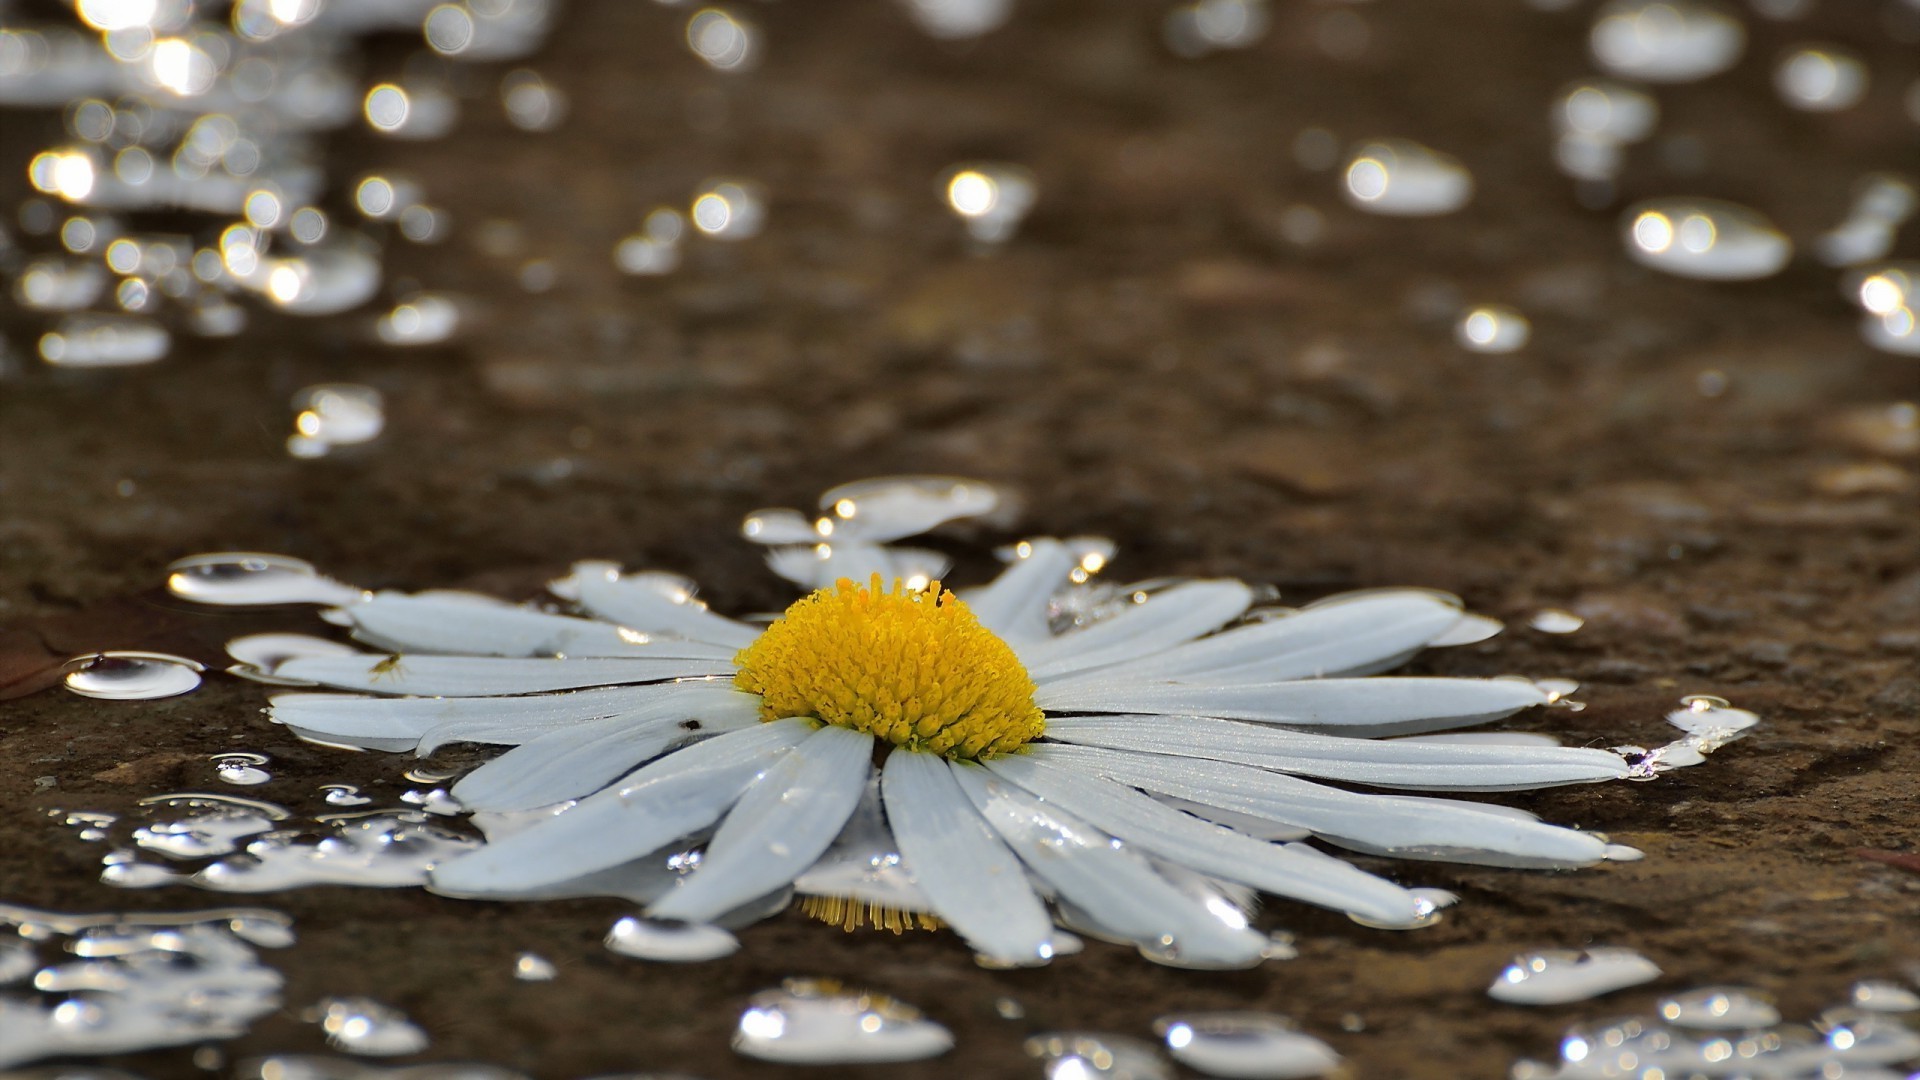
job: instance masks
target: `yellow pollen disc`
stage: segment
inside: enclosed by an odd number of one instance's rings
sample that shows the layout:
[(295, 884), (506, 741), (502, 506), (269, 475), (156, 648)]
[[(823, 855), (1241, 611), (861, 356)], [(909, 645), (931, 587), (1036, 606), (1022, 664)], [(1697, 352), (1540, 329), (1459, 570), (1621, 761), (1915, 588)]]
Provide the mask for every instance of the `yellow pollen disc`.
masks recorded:
[(1033, 700), (1036, 686), (1010, 647), (978, 622), (965, 604), (935, 581), (926, 591), (904, 589), (897, 580), (892, 592), (883, 591), (878, 573), (867, 587), (845, 580), (800, 599), (736, 658), (738, 689), (761, 696), (763, 720), (805, 716), (870, 734), (901, 747), (963, 760), (1010, 752), (1043, 734), (1044, 716)]

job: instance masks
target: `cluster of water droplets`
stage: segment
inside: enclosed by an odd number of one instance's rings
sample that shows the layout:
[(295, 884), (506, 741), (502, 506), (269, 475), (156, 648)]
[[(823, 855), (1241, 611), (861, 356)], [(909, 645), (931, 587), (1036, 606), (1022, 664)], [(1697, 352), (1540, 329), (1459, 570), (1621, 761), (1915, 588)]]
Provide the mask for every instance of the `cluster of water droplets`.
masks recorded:
[(1908, 984), (1876, 978), (1854, 984), (1845, 1002), (1825, 1011), (1810, 1024), (1786, 1023), (1766, 994), (1749, 988), (1717, 986), (1694, 989), (1660, 999), (1653, 1015), (1574, 1025), (1561, 1037), (1558, 1062), (1519, 1061), (1510, 1071), (1511, 1080), (1581, 1080), (1618, 1077), (1767, 1077), (1785, 1080), (1900, 1080), (1920, 1058), (1920, 1034), (1899, 1017), (1920, 1009), (1920, 997)]
[(1684, 734), (1679, 738), (1653, 749), (1637, 746), (1615, 747), (1616, 751), (1633, 761), (1631, 778), (1646, 780), (1670, 769), (1697, 765), (1713, 752), (1749, 733), (1761, 718), (1752, 712), (1734, 707), (1725, 699), (1712, 695), (1696, 694), (1680, 698), (1681, 707), (1666, 714), (1665, 720)]

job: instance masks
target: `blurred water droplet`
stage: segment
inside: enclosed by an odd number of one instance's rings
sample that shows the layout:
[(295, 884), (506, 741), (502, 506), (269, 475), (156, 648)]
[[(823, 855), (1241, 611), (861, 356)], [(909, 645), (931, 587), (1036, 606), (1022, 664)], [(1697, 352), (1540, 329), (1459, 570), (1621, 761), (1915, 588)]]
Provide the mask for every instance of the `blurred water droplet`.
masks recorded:
[(384, 404), (382, 395), (373, 388), (356, 384), (324, 384), (305, 388), (294, 396), (292, 406), (295, 411), (294, 430), (287, 443), (289, 453), (294, 457), (309, 458), (324, 456), (337, 446), (362, 444), (377, 438), (384, 428)]
[(705, 185), (692, 201), (689, 217), (701, 233), (712, 238), (732, 241), (745, 240), (757, 235), (764, 226), (767, 211), (764, 193), (758, 185), (748, 181), (728, 180), (714, 180)]
[(677, 268), (681, 258), (679, 245), (685, 234), (685, 219), (678, 211), (662, 206), (648, 214), (641, 230), (622, 239), (616, 247), (614, 256), (616, 265), (625, 273), (642, 276), (666, 274)]
[(64, 317), (53, 330), (41, 336), (38, 347), (42, 360), (55, 367), (76, 368), (132, 366), (156, 362), (168, 354), (172, 337), (165, 328), (148, 318), (134, 315), (94, 314), (77, 314)]
[(1836, 45), (1803, 46), (1786, 55), (1774, 71), (1774, 85), (1784, 102), (1794, 108), (1810, 112), (1830, 112), (1850, 108), (1864, 96), (1868, 85), (1867, 68), (1858, 56)]
[(223, 552), (194, 555), (181, 559), (168, 566), (167, 587), (172, 594), (183, 599), (214, 605), (254, 605), (292, 603), (349, 604), (359, 602), (366, 593), (319, 575), (312, 564), (288, 556), (246, 552)]
[(1341, 191), (1348, 204), (1372, 213), (1396, 216), (1438, 216), (1458, 211), (1471, 200), (1474, 186), (1471, 174), (1458, 159), (1408, 139), (1388, 138), (1362, 144), (1350, 154)]
[(370, 300), (377, 292), (383, 276), (378, 249), (361, 237), (344, 237), (334, 242), (309, 247), (294, 256), (268, 260), (242, 282), (263, 292), (276, 307), (291, 314), (306, 316), (330, 315), (356, 308)]
[(215, 767), (215, 773), (221, 781), (237, 786), (257, 786), (271, 781), (274, 777), (263, 767), (270, 761), (266, 755), (248, 752), (233, 752), (216, 755), (211, 759)]
[(516, 957), (513, 972), (515, 980), (527, 982), (540, 982), (551, 981), (557, 978), (558, 970), (551, 962), (536, 954), (529, 952), (523, 952)]
[(1182, 57), (1196, 58), (1214, 51), (1246, 48), (1258, 42), (1265, 34), (1272, 19), (1264, 0), (1196, 0), (1172, 8), (1163, 19), (1162, 36), (1170, 51)]
[(391, 138), (421, 141), (442, 138), (451, 132), (458, 121), (459, 102), (443, 84), (422, 80), (410, 80), (403, 83), (380, 83), (371, 88), (363, 99), (362, 112), (368, 124), (374, 131)]
[(1738, 988), (1712, 987), (1694, 990), (1663, 999), (1656, 1008), (1660, 1016), (1670, 1023), (1683, 1027), (1708, 1030), (1747, 1030), (1768, 1027), (1780, 1023), (1780, 1013), (1769, 1001), (1755, 992)]
[(1054, 1032), (1032, 1036), (1024, 1042), (1025, 1052), (1042, 1062), (1043, 1076), (1051, 1080), (1174, 1080), (1174, 1071), (1159, 1056), (1151, 1044), (1129, 1037), (1079, 1032)]
[(366, 997), (333, 997), (322, 1000), (316, 1008), (316, 1021), (326, 1034), (331, 1045), (350, 1053), (369, 1056), (391, 1056), (416, 1053), (425, 1049), (430, 1041), (425, 1031), (414, 1024), (399, 1010)]
[(1621, 948), (1591, 948), (1581, 952), (1552, 950), (1518, 955), (1488, 989), (1489, 996), (1506, 1003), (1532, 1005), (1561, 1004), (1591, 998), (1656, 979), (1662, 973), (1657, 966), (1633, 950)]
[(1816, 250), (1822, 261), (1831, 266), (1848, 266), (1883, 258), (1891, 248), (1898, 230), (1913, 214), (1920, 200), (1912, 183), (1903, 177), (1889, 174), (1873, 174), (1863, 178), (1846, 219), (1818, 239)]
[(1208, 1076), (1254, 1080), (1294, 1080), (1325, 1075), (1340, 1066), (1341, 1056), (1324, 1042), (1302, 1032), (1286, 1017), (1262, 1012), (1199, 1012), (1159, 1018), (1153, 1025), (1177, 1062)]
[(565, 117), (567, 110), (567, 95), (533, 70), (523, 68), (508, 73), (501, 82), (501, 98), (508, 121), (521, 130), (532, 132), (546, 132), (557, 128)]
[(1038, 193), (1032, 174), (1021, 166), (995, 163), (982, 163), (952, 168), (943, 179), (943, 188), (949, 208), (964, 220), (970, 236), (982, 243), (1000, 243), (1010, 239), (1031, 209)]
[(328, 805), (349, 807), (369, 805), (374, 800), (361, 793), (356, 785), (336, 783), (321, 785), (321, 790), (325, 792), (324, 799)]
[(1690, 82), (1708, 77), (1732, 67), (1745, 49), (1745, 25), (1721, 7), (1698, 0), (1611, 0), (1598, 10), (1589, 39), (1594, 60), (1611, 74), (1652, 82)]
[(158, 653), (127, 651), (107, 651), (76, 659), (71, 663), (63, 681), (65, 689), (82, 696), (107, 700), (145, 700), (177, 696), (191, 692), (199, 687), (204, 666), (187, 658)]
[(427, 346), (447, 342), (459, 331), (462, 320), (461, 305), (451, 297), (432, 293), (420, 293), (398, 304), (375, 321), (376, 336), (386, 344), (397, 346)]
[(1720, 200), (1667, 198), (1645, 201), (1628, 209), (1624, 216), (1624, 240), (1629, 255), (1639, 264), (1679, 276), (1707, 280), (1752, 280), (1771, 276), (1784, 268), (1792, 254), (1792, 244), (1765, 216), (1748, 208)]
[(913, 1061), (938, 1056), (953, 1048), (953, 1037), (945, 1027), (925, 1019), (914, 1007), (877, 993), (847, 990), (832, 982), (790, 979), (779, 989), (756, 994), (739, 1020), (731, 1045), (742, 1056), (786, 1064), (850, 1064)]
[(1013, 0), (902, 0), (913, 20), (929, 36), (946, 40), (957, 40), (981, 36), (1003, 25), (1012, 14)]
[(1455, 338), (1462, 347), (1475, 352), (1495, 354), (1514, 352), (1525, 346), (1530, 337), (1531, 327), (1524, 315), (1512, 308), (1501, 305), (1481, 305), (1467, 311), (1456, 325)]
[(1574, 633), (1584, 626), (1585, 621), (1581, 616), (1565, 610), (1552, 608), (1539, 611), (1530, 618), (1528, 624), (1533, 629), (1542, 633), (1561, 635)]
[(757, 28), (750, 22), (720, 8), (708, 7), (696, 12), (687, 23), (686, 40), (693, 53), (715, 70), (730, 72), (747, 71), (758, 64), (760, 50), (760, 37)]
[(606, 947), (615, 952), (640, 959), (672, 963), (700, 962), (730, 955), (739, 949), (738, 939), (726, 930), (710, 925), (668, 922), (626, 916), (616, 922), (605, 939)]
[(1899, 983), (1886, 980), (1864, 980), (1854, 984), (1850, 991), (1850, 999), (1855, 1006), (1866, 1011), (1893, 1013), (1910, 1012), (1920, 1010), (1920, 995), (1910, 988)]
[(69, 311), (84, 308), (94, 303), (105, 289), (107, 275), (94, 262), (55, 256), (43, 256), (29, 261), (19, 274), (14, 285), (14, 295), (23, 307), (47, 311)]

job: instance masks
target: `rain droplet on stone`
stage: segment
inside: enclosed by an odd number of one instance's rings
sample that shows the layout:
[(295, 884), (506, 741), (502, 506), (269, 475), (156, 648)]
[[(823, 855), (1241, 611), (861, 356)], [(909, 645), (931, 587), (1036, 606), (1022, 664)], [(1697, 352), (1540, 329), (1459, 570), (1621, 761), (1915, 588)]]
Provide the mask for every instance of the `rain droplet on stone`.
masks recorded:
[(1740, 20), (1717, 5), (1696, 0), (1612, 0), (1597, 11), (1589, 41), (1594, 60), (1613, 75), (1656, 83), (1689, 82), (1705, 78), (1731, 68), (1745, 49), (1746, 31)]
[(1258, 42), (1265, 34), (1272, 20), (1264, 0), (1196, 0), (1170, 9), (1162, 23), (1162, 37), (1171, 52), (1181, 57), (1196, 58), (1215, 51), (1246, 48)]
[(293, 456), (307, 458), (323, 456), (337, 446), (362, 444), (377, 438), (384, 428), (384, 403), (382, 395), (374, 388), (358, 384), (336, 383), (306, 387), (294, 396), (292, 406), (295, 412), (294, 432), (288, 439), (288, 450)]
[(553, 963), (538, 955), (530, 952), (523, 952), (516, 957), (513, 970), (514, 978), (519, 981), (532, 982), (540, 982), (551, 981), (557, 977), (558, 970)]
[(1550, 950), (1519, 955), (1494, 981), (1488, 990), (1489, 996), (1509, 1004), (1548, 1005), (1584, 1000), (1654, 980), (1662, 973), (1657, 966), (1633, 950), (1621, 948), (1591, 948), (1581, 952)]
[(350, 807), (372, 804), (373, 799), (361, 793), (355, 785), (340, 783), (322, 785), (321, 790), (325, 791), (324, 800), (328, 805)]
[(567, 114), (568, 101), (564, 92), (531, 69), (517, 69), (504, 76), (501, 86), (501, 99), (507, 118), (516, 127), (527, 132), (547, 132), (558, 127)]
[(1201, 1012), (1158, 1018), (1153, 1025), (1177, 1062), (1205, 1075), (1246, 1080), (1294, 1080), (1325, 1075), (1340, 1066), (1341, 1056), (1323, 1041), (1303, 1033), (1286, 1017), (1261, 1012)]
[(1002, 163), (976, 163), (953, 167), (943, 176), (942, 187), (948, 207), (964, 222), (970, 236), (981, 244), (999, 244), (1011, 238), (1031, 209), (1037, 197), (1037, 188), (1032, 172), (1020, 166)]
[(147, 318), (129, 314), (76, 314), (63, 317), (54, 330), (41, 335), (38, 348), (41, 358), (51, 366), (73, 368), (137, 366), (158, 361), (168, 354), (172, 337), (165, 328)]
[(1853, 107), (1865, 94), (1868, 83), (1867, 67), (1858, 56), (1838, 46), (1821, 45), (1800, 47), (1782, 58), (1774, 73), (1774, 84), (1783, 101), (1791, 107), (1807, 112), (1833, 112)]
[(1707, 280), (1752, 280), (1771, 276), (1785, 267), (1792, 253), (1792, 244), (1763, 214), (1737, 204), (1711, 199), (1661, 198), (1631, 206), (1624, 216), (1624, 240), (1629, 256), (1644, 266), (1679, 276)]
[(69, 311), (84, 308), (95, 302), (105, 289), (108, 274), (94, 262), (52, 255), (31, 259), (20, 272), (14, 287), (14, 295), (23, 307), (45, 311)]
[(955, 1040), (946, 1028), (925, 1018), (914, 1007), (877, 993), (844, 989), (839, 984), (825, 981), (788, 979), (781, 988), (756, 994), (739, 1020), (732, 1041), (733, 1050), (744, 1056), (784, 1064), (852, 1064), (914, 1061), (939, 1056), (952, 1048)]
[(451, 132), (458, 119), (459, 107), (457, 99), (442, 85), (419, 81), (407, 84), (381, 83), (369, 90), (363, 102), (363, 113), (370, 127), (382, 135), (401, 140), (429, 140), (441, 138)]
[(452, 338), (459, 329), (462, 321), (461, 307), (456, 299), (436, 293), (420, 293), (402, 302), (378, 318), (375, 327), (377, 337), (384, 343), (396, 346), (424, 346), (442, 343)]
[(1395, 216), (1436, 216), (1452, 213), (1464, 207), (1472, 198), (1474, 186), (1471, 174), (1457, 158), (1408, 139), (1386, 138), (1363, 143), (1351, 154), (1344, 172), (1341, 193), (1348, 203), (1367, 212)]
[(726, 72), (743, 72), (757, 65), (761, 52), (759, 30), (750, 22), (718, 7), (708, 7), (697, 11), (689, 20), (686, 30), (687, 45), (693, 53), (715, 70)]
[(1657, 1007), (1658, 1014), (1666, 1021), (1680, 1027), (1711, 1030), (1747, 1030), (1770, 1027), (1781, 1021), (1779, 1010), (1757, 992), (1740, 988), (1710, 987), (1690, 991), (1662, 999)]
[(1025, 1041), (1024, 1048), (1029, 1055), (1040, 1060), (1046, 1080), (1174, 1080), (1174, 1071), (1158, 1054), (1153, 1045), (1134, 1038), (1095, 1033), (1071, 1032), (1053, 1032), (1032, 1036)]
[(1584, 626), (1585, 621), (1581, 616), (1562, 609), (1551, 608), (1538, 611), (1527, 621), (1530, 628), (1542, 633), (1561, 635), (1574, 633)]
[(1910, 988), (1899, 983), (1886, 980), (1864, 980), (1854, 984), (1850, 991), (1850, 1000), (1856, 1008), (1873, 1012), (1896, 1013), (1920, 1010), (1920, 995)]
[(392, 1056), (417, 1053), (425, 1049), (430, 1041), (425, 1031), (414, 1024), (399, 1010), (365, 997), (333, 997), (322, 1000), (314, 1011), (319, 1024), (333, 1046), (349, 1053), (368, 1056)]
[(214, 764), (216, 776), (223, 782), (237, 786), (255, 786), (272, 781), (272, 775), (263, 767), (270, 761), (266, 755), (248, 752), (234, 752), (216, 755), (211, 759)]
[(733, 934), (717, 926), (652, 920), (625, 916), (616, 922), (605, 939), (606, 948), (624, 955), (657, 962), (691, 963), (717, 959), (739, 951), (739, 941)]
[(1515, 309), (1501, 305), (1481, 305), (1467, 311), (1455, 326), (1455, 339), (1462, 347), (1474, 352), (1493, 354), (1514, 352), (1525, 346), (1530, 337), (1531, 327), (1525, 316)]
[(689, 215), (694, 225), (702, 234), (715, 239), (734, 241), (746, 240), (758, 235), (764, 226), (767, 215), (765, 193), (758, 184), (740, 180), (715, 180), (707, 183), (693, 198)]
[[(1855, 199), (1845, 220), (1818, 238), (1815, 249), (1822, 261), (1831, 266), (1850, 266), (1883, 258), (1891, 249), (1898, 230), (1912, 215), (1920, 200), (1912, 183), (1900, 176), (1882, 173), (1868, 175), (1859, 183)], [(1857, 292), (1858, 282), (1853, 282), (1852, 292)]]
[(81, 696), (111, 700), (143, 700), (170, 697), (188, 693), (200, 687), (204, 666), (190, 659), (167, 654), (131, 651), (108, 651), (74, 659), (70, 664), (63, 681), (66, 689)]

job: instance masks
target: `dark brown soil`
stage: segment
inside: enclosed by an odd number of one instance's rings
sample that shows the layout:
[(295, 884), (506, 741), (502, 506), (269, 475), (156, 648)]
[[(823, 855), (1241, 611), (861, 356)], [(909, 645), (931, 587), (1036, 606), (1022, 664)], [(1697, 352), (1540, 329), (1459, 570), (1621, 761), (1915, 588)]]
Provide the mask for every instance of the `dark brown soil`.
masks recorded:
[[(1459, 890), (1464, 901), (1437, 929), (1389, 934), (1286, 904), (1269, 917), (1300, 935), (1301, 958), (1237, 974), (1180, 973), (1102, 945), (1041, 971), (986, 973), (951, 936), (842, 935), (790, 913), (746, 932), (737, 957), (695, 968), (641, 965), (601, 948), (618, 902), (478, 905), (407, 891), (316, 889), (262, 898), (298, 920), (285, 1010), (230, 1046), (231, 1055), (322, 1049), (298, 1010), (326, 993), (368, 993), (406, 1010), (434, 1034), (429, 1060), (486, 1060), (553, 1078), (670, 1067), (713, 1078), (775, 1074), (731, 1055), (726, 1038), (746, 996), (795, 973), (842, 977), (917, 1003), (959, 1035), (950, 1057), (845, 1076), (1035, 1076), (1021, 1038), (1057, 1027), (1136, 1035), (1169, 1009), (1254, 1006), (1289, 1013), (1348, 1055), (1356, 1077), (1496, 1077), (1517, 1055), (1549, 1056), (1570, 1019), (1646, 1009), (1657, 993), (1717, 980), (1759, 985), (1799, 1018), (1919, 959), (1920, 876), (1858, 851), (1916, 852), (1911, 776), (1920, 766), (1920, 541), (1913, 432), (1887, 423), (1887, 406), (1920, 397), (1920, 367), (1862, 345), (1833, 273), (1807, 260), (1764, 282), (1725, 287), (1660, 276), (1626, 262), (1612, 209), (1582, 210), (1550, 163), (1547, 104), (1560, 83), (1587, 73), (1584, 12), (1546, 15), (1515, 2), (1279, 7), (1260, 46), (1191, 63), (1164, 53), (1159, 4), (1034, 0), (1000, 33), (959, 48), (925, 39), (893, 7), (867, 2), (754, 5), (769, 44), (763, 68), (739, 77), (708, 72), (680, 44), (686, 9), (581, 0), (534, 65), (571, 94), (574, 113), (555, 134), (524, 135), (501, 119), (491, 71), (475, 71), (460, 131), (425, 146), (336, 137), (337, 176), (390, 167), (417, 175), (457, 225), (446, 245), (394, 248), (393, 275), (477, 298), (487, 324), (456, 347), (401, 353), (374, 344), (364, 319), (259, 320), (233, 343), (193, 342), (149, 370), (73, 374), (29, 363), (37, 322), (0, 307), (16, 366), (0, 382), (0, 685), (30, 676), (48, 657), (131, 643), (205, 654), (245, 629), (317, 627), (310, 614), (191, 611), (155, 590), (168, 560), (204, 549), (284, 550), (365, 586), (485, 588), (525, 597), (574, 558), (604, 557), (693, 574), (722, 611), (777, 609), (789, 595), (734, 535), (741, 514), (873, 473), (927, 471), (987, 477), (1025, 496), (1019, 531), (1107, 533), (1122, 543), (1121, 575), (1239, 574), (1301, 600), (1341, 588), (1414, 583), (1456, 591), (1512, 628), (1489, 643), (1423, 658), (1417, 670), (1466, 675), (1518, 672), (1583, 680), (1589, 709), (1522, 718), (1577, 745), (1665, 742), (1663, 715), (1683, 693), (1718, 693), (1765, 717), (1751, 738), (1655, 783), (1545, 792), (1505, 800), (1646, 849), (1647, 860), (1563, 875), (1368, 861), (1397, 879)], [(1759, 206), (1802, 242), (1839, 220), (1861, 173), (1915, 165), (1913, 125), (1899, 103), (1920, 62), (1876, 7), (1834, 2), (1803, 23), (1753, 21), (1749, 58), (1730, 76), (1663, 92), (1660, 135), (1631, 153), (1622, 195), (1712, 194)], [(216, 677), (195, 696), (139, 705), (26, 695), (0, 712), (0, 900), (70, 910), (203, 907), (226, 898), (181, 890), (127, 893), (96, 884), (100, 851), (49, 820), (47, 808), (126, 811), (143, 795), (210, 785), (206, 754), (242, 747), (275, 757), (264, 798), (312, 808), (318, 783), (349, 780), (388, 798), (405, 787), (402, 759), (304, 747), (262, 720), (260, 688)], [(1367, 217), (1334, 198), (1334, 177), (1295, 166), (1288, 147), (1304, 127), (1419, 138), (1462, 156), (1480, 183), (1472, 208), (1438, 221)], [(717, 173), (758, 179), (773, 196), (767, 232), (742, 245), (696, 244), (683, 271), (656, 281), (615, 274), (610, 249), (645, 213)], [(1633, 945), (1669, 972), (1658, 985), (1585, 1007), (1533, 1010), (1491, 1004), (1481, 990), (1518, 948)], [(1041, 202), (1018, 238), (990, 258), (970, 253), (936, 195), (940, 170), (974, 157), (1018, 161), (1037, 173)], [(368, 382), (388, 395), (390, 431), (361, 452), (301, 463), (282, 451), (294, 389), (333, 380)], [(1861, 49), (1875, 80), (1865, 104), (1831, 118), (1789, 113), (1766, 83), (1780, 49), (1813, 38)], [(1512, 302), (1534, 318), (1534, 344), (1513, 356), (1472, 356), (1451, 343), (1461, 303)], [(51, 120), (10, 113), (0, 137), (0, 191), (13, 206)], [(1313, 32), (1337, 11), (1371, 28), (1363, 57), (1328, 59)], [(1326, 235), (1306, 248), (1284, 239), (1278, 220), (1294, 204), (1322, 212)], [(1567, 638), (1524, 628), (1541, 606), (1571, 607), (1589, 623)], [(511, 959), (528, 949), (560, 964), (552, 984), (515, 983)], [(953, 534), (968, 573), (1015, 532)], [(195, 1075), (185, 1050), (123, 1059), (151, 1076)], [(517, 268), (538, 257), (559, 271), (551, 292), (524, 292)], [(1023, 1021), (995, 1015), (1003, 995), (1025, 1006)], [(404, 51), (376, 42), (375, 70)]]

